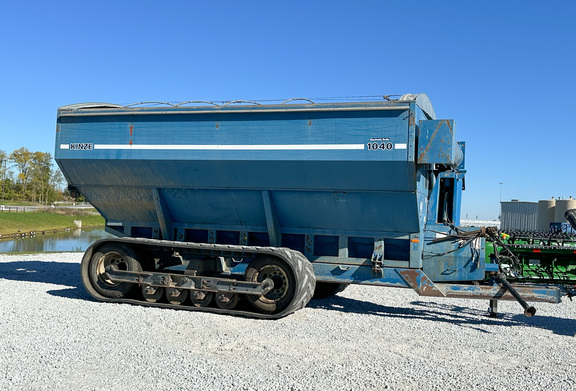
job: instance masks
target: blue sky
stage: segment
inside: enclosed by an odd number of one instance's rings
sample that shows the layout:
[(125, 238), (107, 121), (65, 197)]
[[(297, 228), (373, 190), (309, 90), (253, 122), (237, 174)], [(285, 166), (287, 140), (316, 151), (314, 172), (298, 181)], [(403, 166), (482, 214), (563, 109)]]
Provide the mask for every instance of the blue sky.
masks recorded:
[(467, 141), (467, 174), (462, 211), (462, 218), (497, 219), (501, 191), (503, 200), (517, 199), (534, 201), (555, 197), (575, 196), (576, 134), (571, 119), (576, 109), (576, 1), (359, 1), (190, 1), (23, 1), (0, 0), (0, 149), (9, 152), (21, 147), (53, 154), (57, 107), (72, 103), (102, 101), (123, 104), (144, 101), (168, 101), (338, 97), (414, 93), (427, 93), (439, 118), (456, 119), (458, 139)]

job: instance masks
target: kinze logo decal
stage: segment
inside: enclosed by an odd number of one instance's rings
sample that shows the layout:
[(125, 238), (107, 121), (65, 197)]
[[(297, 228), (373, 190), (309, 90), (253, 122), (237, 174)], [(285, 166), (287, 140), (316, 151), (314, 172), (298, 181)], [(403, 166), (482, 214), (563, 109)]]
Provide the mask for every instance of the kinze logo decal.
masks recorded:
[(91, 143), (71, 143), (70, 145), (70, 149), (73, 150), (93, 150), (93, 144)]

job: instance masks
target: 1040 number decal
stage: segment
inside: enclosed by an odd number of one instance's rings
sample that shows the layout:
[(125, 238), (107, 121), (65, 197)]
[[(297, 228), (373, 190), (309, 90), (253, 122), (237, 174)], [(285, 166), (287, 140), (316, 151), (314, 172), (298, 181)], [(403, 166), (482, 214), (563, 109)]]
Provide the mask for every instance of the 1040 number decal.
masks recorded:
[(377, 150), (392, 150), (393, 148), (393, 143), (389, 142), (379, 142), (381, 143), (374, 142), (371, 142), (367, 143), (368, 150), (376, 151)]

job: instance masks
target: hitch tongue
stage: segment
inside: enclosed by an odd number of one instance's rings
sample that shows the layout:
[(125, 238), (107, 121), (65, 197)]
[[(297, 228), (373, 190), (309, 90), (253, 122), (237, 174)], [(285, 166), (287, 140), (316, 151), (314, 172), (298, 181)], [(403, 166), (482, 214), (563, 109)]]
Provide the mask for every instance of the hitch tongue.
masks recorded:
[(528, 317), (532, 317), (536, 312), (535, 307), (529, 305), (520, 295), (517, 291), (507, 280), (505, 274), (501, 273), (497, 273), (495, 277), (496, 281), (500, 283), (503, 287), (507, 289), (510, 293), (521, 305), (524, 309), (524, 315)]

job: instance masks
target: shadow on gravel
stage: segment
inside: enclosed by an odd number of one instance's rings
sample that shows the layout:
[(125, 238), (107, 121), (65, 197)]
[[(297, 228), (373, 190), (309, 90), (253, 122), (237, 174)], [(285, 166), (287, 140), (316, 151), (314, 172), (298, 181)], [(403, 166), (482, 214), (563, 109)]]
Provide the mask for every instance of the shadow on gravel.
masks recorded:
[(49, 291), (46, 293), (61, 297), (80, 299), (90, 299), (90, 297), (85, 291), (82, 285), (80, 277), (80, 264), (39, 261), (24, 261), (20, 262), (14, 262), (0, 263), (0, 279), (35, 282), (68, 286), (69, 288)]
[(80, 299), (84, 300), (95, 301), (86, 291), (83, 287), (79, 288), (77, 287), (75, 288), (71, 288), (56, 290), (47, 291), (48, 294), (59, 297), (74, 299)]
[[(495, 319), (503, 322), (502, 324), (508, 326), (523, 326), (534, 327), (552, 331), (553, 333), (572, 337), (576, 336), (576, 319), (539, 315), (537, 314), (532, 317), (527, 317), (522, 314), (522, 310), (518, 304), (518, 313), (506, 314), (502, 313), (496, 318), (492, 318), (486, 317), (486, 324), (496, 324), (492, 322)], [(431, 302), (414, 301), (410, 304), (428, 308), (437, 308), (441, 311), (446, 312), (455, 312), (459, 314), (467, 313), (473, 316), (478, 316), (479, 312), (468, 308)], [(485, 315), (481, 313), (479, 315)]]
[(421, 308), (394, 307), (386, 306), (375, 303), (336, 296), (328, 299), (312, 300), (306, 307), (350, 313), (364, 314), (388, 317), (395, 317), (409, 319), (417, 319), (454, 324), (464, 327), (471, 328), (484, 333), (492, 333), (481, 326), (522, 326), (535, 327), (552, 331), (556, 334), (574, 337), (576, 333), (576, 320), (572, 319), (537, 315), (529, 319), (523, 315), (503, 315), (495, 318), (485, 317), (483, 312), (465, 307), (430, 302), (414, 301), (410, 304)]
[(522, 315), (516, 315), (511, 318), (521, 324), (542, 329), (550, 330), (556, 334), (572, 337), (576, 337), (576, 319), (571, 319), (548, 316), (540, 316), (537, 314), (533, 317), (529, 318)]

